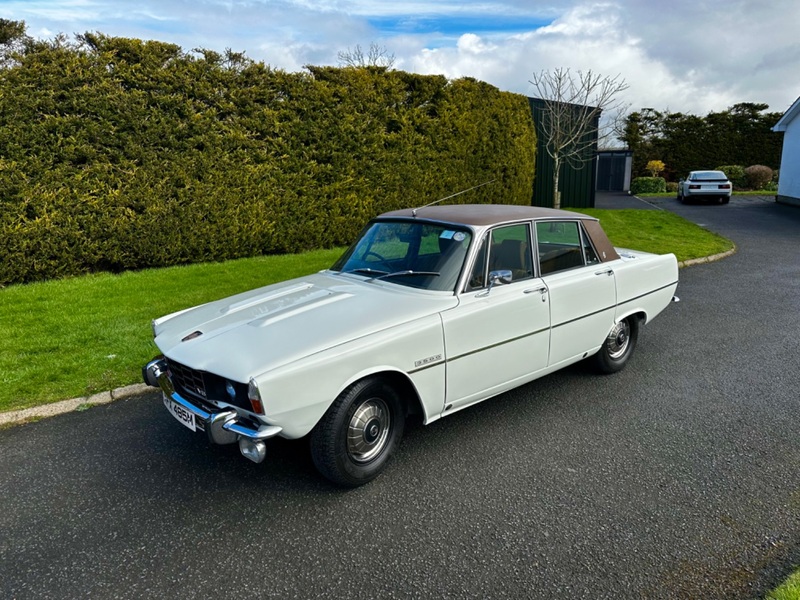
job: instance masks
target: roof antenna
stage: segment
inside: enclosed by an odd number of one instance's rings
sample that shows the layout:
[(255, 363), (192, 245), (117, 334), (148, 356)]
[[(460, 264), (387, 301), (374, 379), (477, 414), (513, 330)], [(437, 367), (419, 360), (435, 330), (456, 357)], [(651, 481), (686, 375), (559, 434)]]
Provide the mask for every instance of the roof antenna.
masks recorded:
[(492, 183), (496, 181), (496, 179), (493, 179), (464, 190), (460, 191), (427, 204), (418, 208), (412, 209), (412, 216), (416, 217), (419, 210), (426, 208), (439, 203), (443, 201), (457, 196), (471, 191)]

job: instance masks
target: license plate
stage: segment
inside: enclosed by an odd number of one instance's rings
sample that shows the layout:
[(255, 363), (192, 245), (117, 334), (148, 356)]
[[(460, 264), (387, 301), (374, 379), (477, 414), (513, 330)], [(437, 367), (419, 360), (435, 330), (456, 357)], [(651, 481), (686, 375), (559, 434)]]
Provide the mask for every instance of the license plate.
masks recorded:
[(191, 430), (196, 431), (195, 415), (191, 412), (165, 395), (163, 397), (164, 405), (175, 418), (182, 424)]

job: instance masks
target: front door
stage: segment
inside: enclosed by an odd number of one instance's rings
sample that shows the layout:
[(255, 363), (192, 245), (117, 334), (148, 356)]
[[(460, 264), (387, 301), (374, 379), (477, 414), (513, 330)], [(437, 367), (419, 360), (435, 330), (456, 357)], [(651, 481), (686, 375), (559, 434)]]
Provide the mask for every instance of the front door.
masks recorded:
[[(496, 228), (484, 237), (465, 292), (460, 295), (458, 307), (442, 313), (447, 358), (446, 377), (446, 403), (451, 411), (512, 388), (547, 366), (549, 343), (550, 299), (542, 279), (534, 277), (531, 247), (530, 225), (526, 223)], [(490, 286), (489, 275), (500, 271), (510, 272), (510, 282), (499, 282)]]

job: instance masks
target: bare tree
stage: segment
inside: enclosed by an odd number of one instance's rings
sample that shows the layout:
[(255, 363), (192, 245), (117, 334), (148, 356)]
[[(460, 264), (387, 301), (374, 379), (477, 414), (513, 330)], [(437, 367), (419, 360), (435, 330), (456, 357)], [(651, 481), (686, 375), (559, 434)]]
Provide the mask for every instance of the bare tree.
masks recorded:
[(339, 66), (346, 67), (365, 67), (369, 66), (380, 67), (391, 69), (395, 62), (395, 55), (389, 52), (386, 48), (375, 43), (371, 43), (366, 55), (360, 45), (356, 45), (353, 49), (348, 48), (347, 50), (338, 52), (338, 56)]
[(614, 102), (615, 106), (601, 116), (600, 123), (600, 130), (598, 134), (598, 148), (603, 149), (625, 146), (625, 133), (628, 116), (630, 115), (631, 103)]
[(573, 73), (567, 68), (559, 68), (552, 71), (541, 71), (529, 81), (535, 88), (539, 97), (544, 103), (540, 126), (546, 142), (545, 146), (548, 154), (553, 160), (553, 206), (560, 209), (561, 193), (559, 187), (560, 173), (563, 163), (578, 168), (593, 158), (593, 150), (600, 128), (600, 116), (604, 109), (612, 110), (620, 106), (615, 96), (629, 87), (619, 75), (612, 78), (602, 76), (591, 71)]

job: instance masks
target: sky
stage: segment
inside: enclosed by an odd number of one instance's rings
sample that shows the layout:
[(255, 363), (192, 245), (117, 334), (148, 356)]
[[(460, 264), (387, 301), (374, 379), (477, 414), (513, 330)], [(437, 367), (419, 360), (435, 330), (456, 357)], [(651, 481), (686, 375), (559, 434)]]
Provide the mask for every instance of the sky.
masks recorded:
[(784, 112), (800, 94), (800, 0), (625, 0), (607, 1), (579, 0), (241, 0), (0, 0), (0, 18), (26, 21), (29, 36), (42, 38), (88, 32), (177, 43), (186, 51), (198, 48), (244, 52), (248, 57), (288, 71), (301, 71), (305, 65), (338, 65), (340, 53), (376, 45), (394, 57), (395, 69), (425, 74), (443, 74), (449, 78), (474, 77), (507, 91), (536, 96), (530, 81), (540, 71), (566, 68), (624, 79), (629, 87), (618, 98), (633, 110), (649, 107), (664, 111), (703, 115), (743, 102), (768, 103), (771, 111)]

